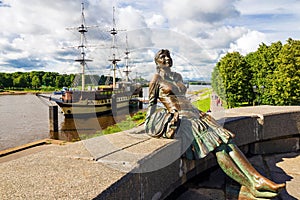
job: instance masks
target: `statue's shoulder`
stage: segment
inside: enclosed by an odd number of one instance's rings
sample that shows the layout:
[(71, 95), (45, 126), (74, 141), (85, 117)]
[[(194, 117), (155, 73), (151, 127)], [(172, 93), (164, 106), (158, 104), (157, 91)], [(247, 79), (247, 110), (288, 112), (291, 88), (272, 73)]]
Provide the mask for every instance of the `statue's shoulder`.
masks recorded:
[(157, 73), (155, 74), (154, 75), (152, 78), (151, 82), (154, 83), (159, 81), (163, 78)]

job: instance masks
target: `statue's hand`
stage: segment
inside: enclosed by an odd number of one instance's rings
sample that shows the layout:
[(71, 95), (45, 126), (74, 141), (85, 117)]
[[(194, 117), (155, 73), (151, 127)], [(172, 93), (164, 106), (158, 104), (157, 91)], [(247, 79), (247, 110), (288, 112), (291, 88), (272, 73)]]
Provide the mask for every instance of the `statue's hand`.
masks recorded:
[(167, 138), (173, 138), (177, 128), (177, 123), (179, 120), (179, 112), (176, 110), (175, 110), (171, 112), (173, 114), (173, 118), (172, 119), (168, 124), (168, 128), (166, 134)]
[(173, 113), (173, 119), (171, 120), (171, 124), (174, 125), (176, 125), (179, 119), (179, 113), (176, 109)]

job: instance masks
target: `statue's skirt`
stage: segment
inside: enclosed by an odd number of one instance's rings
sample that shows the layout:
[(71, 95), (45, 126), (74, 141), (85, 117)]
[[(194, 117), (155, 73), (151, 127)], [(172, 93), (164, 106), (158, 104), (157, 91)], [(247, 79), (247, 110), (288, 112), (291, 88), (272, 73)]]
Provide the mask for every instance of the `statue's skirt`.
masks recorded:
[(181, 140), (181, 147), (184, 154), (186, 158), (191, 159), (199, 159), (207, 156), (210, 152), (214, 150), (219, 146), (224, 143), (228, 143), (234, 136), (234, 134), (224, 128), (215, 121), (210, 115), (200, 112), (200, 118), (198, 114), (187, 112), (180, 112), (180, 119), (179, 126), (176, 132), (175, 138)]

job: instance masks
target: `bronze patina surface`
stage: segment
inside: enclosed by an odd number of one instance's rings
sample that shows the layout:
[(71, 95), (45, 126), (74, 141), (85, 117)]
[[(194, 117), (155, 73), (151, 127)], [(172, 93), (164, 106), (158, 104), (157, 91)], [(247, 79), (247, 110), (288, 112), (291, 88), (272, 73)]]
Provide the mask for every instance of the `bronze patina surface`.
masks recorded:
[[(155, 60), (157, 72), (153, 77), (149, 86), (149, 106), (145, 126), (146, 132), (155, 137), (176, 138), (182, 140), (182, 156), (188, 159), (201, 159), (211, 152), (215, 153), (218, 163), (222, 170), (230, 177), (249, 190), (249, 195), (259, 198), (273, 198), (285, 187), (284, 183), (278, 184), (261, 175), (250, 163), (244, 155), (233, 142), (234, 134), (220, 126), (212, 117), (194, 107), (185, 95), (187, 89), (184, 84), (182, 77), (179, 73), (170, 71), (173, 64), (169, 49), (161, 49), (155, 56)], [(157, 105), (158, 99), (164, 105), (165, 109), (157, 109)]]

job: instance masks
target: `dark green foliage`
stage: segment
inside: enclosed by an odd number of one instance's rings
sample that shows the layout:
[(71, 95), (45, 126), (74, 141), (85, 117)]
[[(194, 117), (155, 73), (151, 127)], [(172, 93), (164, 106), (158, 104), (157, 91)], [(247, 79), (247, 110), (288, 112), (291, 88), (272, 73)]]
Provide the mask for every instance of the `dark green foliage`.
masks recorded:
[[(294, 40), (290, 38), (283, 46), (281, 42), (272, 43), (270, 46), (262, 43), (256, 51), (248, 54), (244, 57), (235, 52), (226, 54), (216, 65), (212, 73), (212, 86), (215, 92), (226, 102), (229, 107), (233, 107), (241, 105), (244, 102), (257, 104), (278, 105), (299, 105), (300, 103), (300, 49), (300, 40)], [(257, 86), (255, 91), (252, 86)]]
[(270, 88), (270, 92), (272, 95), (272, 102), (277, 105), (300, 105), (300, 41), (296, 40), (288, 39), (287, 44), (284, 45), (278, 57), (277, 63), (278, 67), (274, 71), (274, 76), (272, 83), (272, 87)]
[(212, 84), (213, 90), (214, 88), (216, 92), (223, 100), (225, 99), (228, 107), (234, 107), (241, 103), (246, 102), (244, 101), (249, 101), (249, 95), (251, 88), (248, 82), (251, 80), (251, 76), (250, 72), (249, 67), (243, 56), (236, 52), (232, 52), (234, 53), (229, 53), (220, 60), (214, 70), (212, 76), (213, 79)]
[[(60, 74), (56, 72), (32, 71), (30, 72), (26, 72), (4, 73), (0, 73), (0, 86), (9, 89), (26, 89), (24, 88), (31, 89), (38, 89), (42, 88), (43, 90), (47, 90), (60, 89), (63, 87), (73, 87), (73, 82), (76, 76), (75, 74)], [(112, 84), (112, 77), (108, 77), (103, 75), (102, 76), (96, 75), (86, 75), (85, 80), (86, 85), (103, 85), (107, 82)], [(81, 76), (77, 75), (77, 83), (81, 83)], [(118, 77), (116, 80), (117, 81), (121, 80)]]
[(24, 72), (4, 73), (0, 73), (0, 86), (3, 86), (4, 88), (11, 89), (22, 89), (26, 88), (31, 89), (39, 89), (42, 87), (56, 88), (60, 89), (64, 86), (66, 87), (70, 87), (75, 77), (74, 73), (69, 75), (65, 74), (60, 74), (56, 72), (30, 71), (32, 72)]

